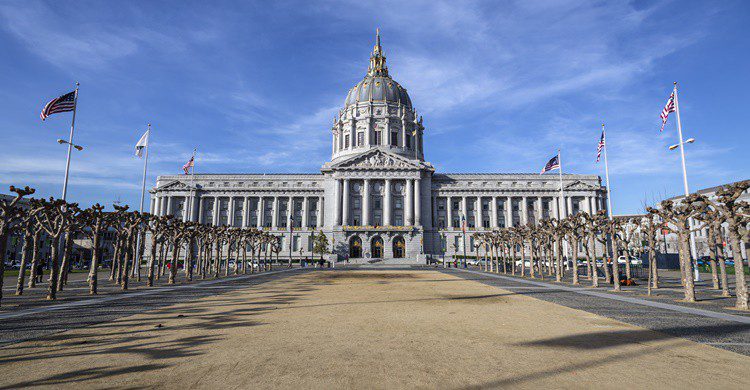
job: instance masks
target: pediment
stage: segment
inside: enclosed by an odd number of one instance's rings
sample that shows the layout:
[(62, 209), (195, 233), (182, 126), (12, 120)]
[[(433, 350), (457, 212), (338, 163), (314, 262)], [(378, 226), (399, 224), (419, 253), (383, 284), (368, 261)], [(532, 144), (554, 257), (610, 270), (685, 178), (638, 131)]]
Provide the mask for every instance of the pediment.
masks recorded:
[(409, 160), (403, 157), (376, 149), (376, 150), (369, 151), (332, 165), (331, 169), (401, 169), (422, 169), (427, 167), (426, 164)]
[(188, 189), (191, 187), (190, 186), (182, 182), (175, 180), (161, 186), (156, 189), (161, 190), (179, 190)]
[(564, 187), (565, 190), (594, 190), (598, 189), (598, 187), (588, 184), (585, 183), (579, 180), (577, 180), (571, 183), (570, 183), (565, 186)]

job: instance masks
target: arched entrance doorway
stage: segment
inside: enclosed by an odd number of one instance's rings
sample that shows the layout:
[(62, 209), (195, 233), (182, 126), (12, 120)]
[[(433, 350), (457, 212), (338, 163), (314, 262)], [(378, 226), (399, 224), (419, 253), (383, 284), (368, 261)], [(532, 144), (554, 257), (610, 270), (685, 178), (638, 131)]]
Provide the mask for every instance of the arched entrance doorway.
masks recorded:
[(349, 257), (352, 258), (361, 258), (362, 256), (362, 242), (360, 238), (356, 236), (351, 239), (349, 247)]
[(372, 258), (382, 258), (383, 256), (383, 242), (382, 238), (378, 237), (374, 237), (372, 241), (371, 250), (372, 254)]
[(399, 236), (399, 237), (394, 238), (393, 243), (393, 250), (394, 258), (403, 258), (405, 254), (405, 242), (403, 238)]

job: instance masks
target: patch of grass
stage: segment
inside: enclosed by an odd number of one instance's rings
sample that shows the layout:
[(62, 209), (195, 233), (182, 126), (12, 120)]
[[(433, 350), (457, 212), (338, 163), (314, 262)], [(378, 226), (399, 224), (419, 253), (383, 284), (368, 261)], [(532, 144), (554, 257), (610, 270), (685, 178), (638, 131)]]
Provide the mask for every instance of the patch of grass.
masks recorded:
[[(700, 272), (711, 273), (711, 267), (708, 265), (702, 265), (698, 267), (700, 271)], [(735, 273), (735, 267), (733, 266), (727, 265), (726, 268), (727, 275), (734, 275)], [(750, 275), (750, 267), (746, 266), (744, 268), (744, 274), (746, 275)], [(718, 265), (717, 268), (717, 272), (719, 272), (718, 269)]]
[[(4, 277), (11, 276), (18, 276), (20, 270), (18, 269), (5, 269), (3, 275)], [(71, 273), (88, 273), (88, 270), (80, 269), (75, 269), (70, 272)], [(45, 276), (48, 275), (49, 271), (50, 270), (44, 269)], [(25, 274), (28, 276), (30, 275), (30, 270), (26, 270)]]

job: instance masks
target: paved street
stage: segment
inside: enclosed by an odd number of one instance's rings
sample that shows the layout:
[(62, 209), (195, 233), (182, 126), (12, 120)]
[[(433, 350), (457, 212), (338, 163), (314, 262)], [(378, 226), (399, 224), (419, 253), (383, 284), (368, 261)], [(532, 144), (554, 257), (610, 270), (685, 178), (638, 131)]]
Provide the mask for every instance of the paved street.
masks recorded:
[(750, 325), (742, 321), (747, 316), (717, 318), (677, 311), (680, 306), (657, 307), (610, 298), (603, 290), (588, 296), (568, 287), (470, 271), (433, 269), (355, 267), (335, 270), (286, 270), (128, 293), (113, 300), (103, 295), (84, 305), (70, 300), (63, 309), (51, 310), (54, 306), (3, 312), (5, 316), (26, 311), (20, 316), (0, 318), (4, 345), (0, 350), (0, 387), (46, 386), (204, 388), (212, 387), (269, 388), (435, 387), (446, 388), (513, 387), (621, 387), (625, 378), (628, 387), (739, 388), (750, 386), (750, 374), (740, 369), (750, 363), (747, 350), (736, 347), (750, 344)]

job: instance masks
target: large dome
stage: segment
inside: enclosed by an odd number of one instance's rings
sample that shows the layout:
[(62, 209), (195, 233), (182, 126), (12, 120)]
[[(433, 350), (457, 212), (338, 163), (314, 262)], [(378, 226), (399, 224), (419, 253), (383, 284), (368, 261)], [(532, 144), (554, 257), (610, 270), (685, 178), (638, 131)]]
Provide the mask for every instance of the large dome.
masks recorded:
[(345, 106), (349, 106), (361, 102), (376, 102), (380, 101), (393, 103), (402, 104), (409, 108), (412, 108), (411, 101), (406, 90), (394, 80), (387, 76), (373, 76), (368, 74), (365, 78), (352, 88), (349, 91), (345, 101)]
[(385, 102), (399, 104), (411, 108), (411, 101), (405, 89), (391, 78), (388, 73), (388, 69), (386, 65), (386, 58), (381, 45), (379, 31), (376, 36), (376, 43), (370, 58), (370, 62), (367, 75), (357, 85), (350, 89), (345, 102), (345, 106), (355, 105), (361, 102)]

